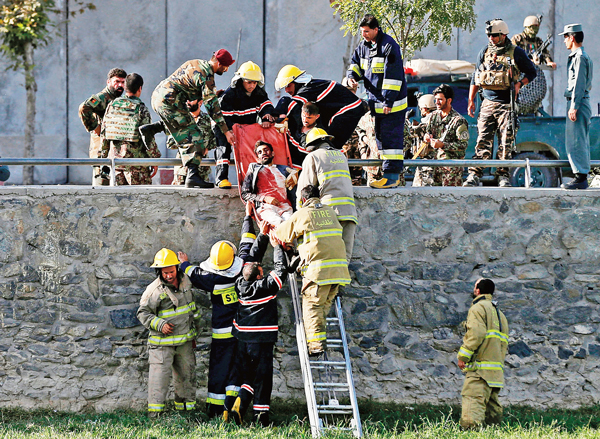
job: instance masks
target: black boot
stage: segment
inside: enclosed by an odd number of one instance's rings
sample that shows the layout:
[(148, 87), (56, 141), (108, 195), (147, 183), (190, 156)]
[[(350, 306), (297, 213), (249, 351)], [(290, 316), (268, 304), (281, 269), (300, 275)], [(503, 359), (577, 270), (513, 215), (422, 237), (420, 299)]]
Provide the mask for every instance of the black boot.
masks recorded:
[(569, 182), (565, 184), (562, 184), (561, 187), (568, 190), (577, 189), (588, 189), (587, 174), (583, 174), (577, 173), (576, 175), (575, 173), (575, 178)]
[(199, 176), (199, 172), (198, 165), (191, 163), (187, 164), (188, 169), (186, 179), (185, 186), (188, 188), (212, 188), (214, 185), (205, 181)]
[(142, 140), (147, 149), (149, 149), (151, 144), (154, 137), (157, 134), (165, 131), (165, 126), (161, 119), (161, 121), (140, 126), (139, 129), (140, 135), (141, 133)]

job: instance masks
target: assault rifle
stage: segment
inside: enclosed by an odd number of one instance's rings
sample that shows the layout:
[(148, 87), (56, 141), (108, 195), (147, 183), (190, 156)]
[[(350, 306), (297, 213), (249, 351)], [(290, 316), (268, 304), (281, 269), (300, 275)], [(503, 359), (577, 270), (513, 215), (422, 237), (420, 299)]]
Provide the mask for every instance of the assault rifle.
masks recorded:
[[(512, 127), (513, 139), (512, 146), (513, 152), (516, 148), (516, 136), (518, 125), (516, 104), (515, 89), (514, 84), (511, 80), (510, 89), (510, 112), (509, 112), (511, 127)], [(512, 79), (512, 64), (513, 60), (508, 57), (508, 62), (511, 67), (510, 76)]]
[(535, 50), (532, 54), (532, 59), (535, 64), (540, 64), (543, 51), (552, 43), (552, 35), (548, 33), (546, 40), (541, 44), (539, 48)]

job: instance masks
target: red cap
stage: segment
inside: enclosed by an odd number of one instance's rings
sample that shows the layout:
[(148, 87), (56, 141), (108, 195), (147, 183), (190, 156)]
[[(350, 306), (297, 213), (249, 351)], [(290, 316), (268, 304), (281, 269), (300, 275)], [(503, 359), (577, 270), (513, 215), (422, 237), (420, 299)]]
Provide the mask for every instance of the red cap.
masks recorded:
[(235, 61), (232, 57), (232, 56), (227, 50), (223, 49), (219, 49), (215, 54), (216, 59), (218, 60), (220, 64), (227, 67), (231, 66)]

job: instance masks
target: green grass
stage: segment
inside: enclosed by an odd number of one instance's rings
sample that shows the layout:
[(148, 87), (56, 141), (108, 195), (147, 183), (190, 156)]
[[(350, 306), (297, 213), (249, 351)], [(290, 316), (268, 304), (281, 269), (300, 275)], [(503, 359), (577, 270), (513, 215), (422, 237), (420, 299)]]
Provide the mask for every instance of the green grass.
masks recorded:
[[(194, 417), (183, 417), (171, 411), (156, 421), (147, 419), (144, 412), (123, 411), (101, 414), (75, 414), (42, 410), (28, 411), (17, 409), (0, 409), (0, 438), (31, 438), (52, 439), (72, 438), (117, 439), (134, 438), (138, 439), (181, 438), (285, 438), (302, 439), (311, 437), (306, 415), (306, 405), (302, 402), (274, 401), (272, 405), (272, 419), (275, 425), (267, 429), (252, 427), (239, 428), (232, 424), (224, 425), (217, 420), (209, 421), (202, 412)], [(409, 438), (420, 439), (467, 438), (490, 439), (517, 438), (531, 439), (544, 438), (600, 438), (600, 433), (596, 430), (600, 424), (600, 407), (592, 407), (576, 410), (562, 410), (558, 409), (538, 410), (526, 407), (507, 407), (504, 422), (499, 426), (486, 428), (475, 432), (462, 432), (458, 425), (460, 410), (459, 406), (406, 405), (361, 401), (361, 413), (365, 435), (371, 438)], [(334, 433), (327, 437), (348, 437), (348, 434)]]

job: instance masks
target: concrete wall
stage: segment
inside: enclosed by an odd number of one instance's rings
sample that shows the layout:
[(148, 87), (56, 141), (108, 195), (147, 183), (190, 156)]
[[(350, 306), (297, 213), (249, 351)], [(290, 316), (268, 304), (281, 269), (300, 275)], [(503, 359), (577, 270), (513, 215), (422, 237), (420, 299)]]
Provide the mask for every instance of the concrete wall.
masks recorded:
[[(225, 0), (218, 2), (191, 0), (130, 1), (105, 0), (96, 2), (97, 9), (72, 18), (68, 24), (61, 26), (62, 37), (58, 37), (47, 47), (36, 50), (36, 75), (38, 82), (38, 110), (36, 128), (36, 157), (86, 157), (89, 138), (77, 115), (78, 104), (104, 87), (108, 70), (117, 65), (129, 72), (136, 71), (146, 78), (142, 98), (149, 105), (151, 93), (158, 82), (188, 59), (209, 57), (214, 50), (224, 46), (235, 55), (241, 28), (239, 62), (251, 59), (263, 67), (270, 96), (274, 99), (279, 97), (272, 85), (281, 66), (290, 63), (297, 64), (319, 78), (340, 79), (343, 73), (343, 58), (347, 53), (348, 40), (339, 29), (341, 24), (326, 0)], [(589, 30), (586, 49), (594, 60), (600, 58), (600, 48), (589, 43), (593, 37), (591, 32), (600, 14), (600, 8), (596, 3), (585, 1), (544, 0), (525, 9), (520, 5), (502, 5), (490, 0), (476, 1), (477, 26), (473, 34), (458, 31), (452, 46), (441, 45), (425, 49), (415, 56), (442, 59), (459, 59), (473, 60), (486, 41), (483, 23), (490, 18), (502, 17), (507, 21), (512, 35), (520, 30), (525, 15), (543, 13), (545, 17), (540, 34), (557, 33), (565, 23), (580, 22)], [(25, 111), (25, 95), (21, 73), (5, 72), (6, 60), (0, 57), (0, 157), (21, 157)], [(565, 62), (568, 54), (560, 37), (555, 37), (554, 53), (559, 67), (557, 72), (546, 72), (551, 89), (544, 105), (558, 115), (565, 114), (565, 104), (562, 95), (566, 82)], [(64, 183), (87, 184), (91, 181), (89, 168), (38, 167), (35, 174), (36, 182), (46, 184)], [(216, 79), (218, 88), (226, 88), (233, 74), (233, 70)], [(10, 183), (19, 184), (22, 180), (22, 167), (13, 167)], [(56, 3), (62, 10), (75, 8), (73, 1), (61, 0)], [(600, 92), (597, 87), (592, 93), (593, 108), (600, 100)], [(159, 143), (165, 156), (164, 137), (159, 137)]]
[[(481, 276), (492, 277), (497, 285), (497, 298), (510, 323), (510, 351), (506, 367), (507, 387), (501, 393), (505, 403), (568, 407), (594, 404), (600, 400), (600, 278), (598, 274), (600, 207), (596, 190), (568, 194), (559, 190), (493, 190), (478, 188), (456, 191), (434, 188), (376, 192), (362, 187), (356, 191), (360, 221), (351, 268), (353, 280), (343, 299), (358, 397), (403, 402), (458, 403), (462, 377), (454, 360), (461, 341), (461, 322), (466, 316), (474, 281)], [(206, 259), (211, 244), (220, 239), (238, 240), (243, 207), (234, 192), (172, 188), (0, 187), (0, 233), (0, 406), (50, 407), (68, 410), (145, 407), (147, 383), (147, 333), (134, 317), (141, 294), (155, 276), (149, 266), (156, 251), (163, 247), (186, 251), (194, 263)], [(280, 295), (280, 339), (276, 347), (274, 396), (304, 398), (289, 297)], [(204, 319), (197, 355), (198, 400), (205, 399), (211, 305), (205, 293), (199, 293), (198, 302)]]

